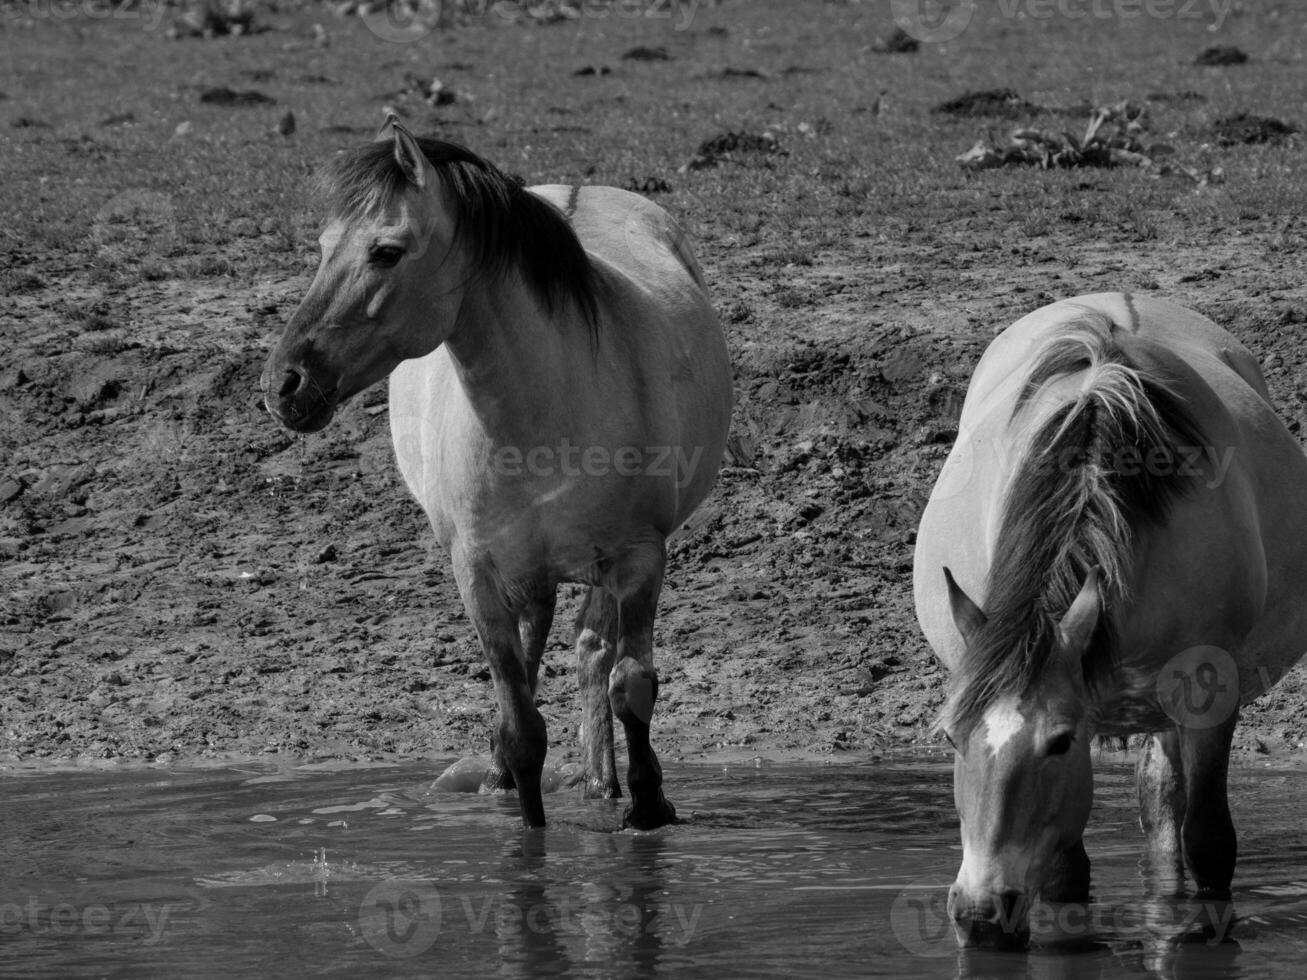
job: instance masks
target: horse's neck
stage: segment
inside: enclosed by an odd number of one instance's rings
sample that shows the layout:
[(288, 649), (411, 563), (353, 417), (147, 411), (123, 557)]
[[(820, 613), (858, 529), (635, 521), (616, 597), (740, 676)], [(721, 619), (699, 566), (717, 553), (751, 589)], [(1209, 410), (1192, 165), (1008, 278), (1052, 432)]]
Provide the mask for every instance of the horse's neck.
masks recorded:
[(456, 328), (445, 343), (468, 403), (488, 433), (498, 439), (515, 440), (548, 426), (566, 404), (575, 361), (567, 334), (575, 333), (584, 342), (587, 338), (583, 331), (570, 331), (571, 324), (553, 324), (519, 281), (503, 283), (504, 288), (471, 288), (462, 304)]

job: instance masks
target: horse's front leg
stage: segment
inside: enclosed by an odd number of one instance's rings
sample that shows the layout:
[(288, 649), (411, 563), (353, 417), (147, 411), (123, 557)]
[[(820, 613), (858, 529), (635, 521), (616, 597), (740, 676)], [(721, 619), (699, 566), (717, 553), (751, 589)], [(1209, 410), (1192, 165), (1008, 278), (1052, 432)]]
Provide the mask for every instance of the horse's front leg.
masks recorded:
[(1184, 775), (1178, 731), (1172, 730), (1151, 734), (1143, 747), (1136, 769), (1141, 828), (1146, 838), (1146, 872), (1151, 890), (1157, 895), (1175, 896), (1183, 893), (1183, 862), (1182, 831), (1187, 807)]
[[(537, 691), (539, 667), (552, 625), (555, 609), (556, 593), (551, 591), (546, 595), (529, 601), (519, 615), (518, 624), (520, 641), (526, 665), (527, 677), (533, 700)], [(505, 764), (500, 740), (497, 736), (492, 739), (492, 759), (481, 786), (482, 793), (515, 789), (515, 785), (511, 771)]]
[(477, 631), (492, 678), (500, 714), (494, 752), (517, 788), (524, 825), (531, 827), (545, 826), (541, 788), (541, 778), (547, 747), (546, 725), (535, 705), (531, 677), (523, 650), (517, 618), (507, 602), (500, 582), (483, 567), (456, 553), (454, 557), (454, 572), (465, 607)]
[(1186, 803), (1181, 839), (1185, 863), (1192, 875), (1199, 898), (1228, 899), (1237, 857), (1237, 840), (1228, 805), (1227, 784), (1230, 747), (1239, 716), (1236, 709), (1227, 720), (1208, 728), (1179, 728), (1179, 739)]
[(652, 829), (677, 820), (675, 810), (663, 795), (661, 768), (650, 743), (650, 727), (658, 690), (658, 679), (653, 663), (653, 627), (665, 563), (665, 550), (660, 538), (656, 546), (650, 545), (630, 555), (619, 572), (613, 590), (619, 599), (617, 661), (609, 677), (609, 698), (613, 712), (624, 726), (628, 749), (628, 786), (633, 800), (624, 815), (623, 825), (638, 829)]
[(576, 646), (579, 690), (581, 703), (580, 748), (585, 767), (585, 796), (593, 798), (617, 798), (622, 795), (615, 764), (612, 708), (608, 692), (609, 679), (616, 659), (618, 608), (613, 596), (599, 586), (591, 586), (577, 620)]

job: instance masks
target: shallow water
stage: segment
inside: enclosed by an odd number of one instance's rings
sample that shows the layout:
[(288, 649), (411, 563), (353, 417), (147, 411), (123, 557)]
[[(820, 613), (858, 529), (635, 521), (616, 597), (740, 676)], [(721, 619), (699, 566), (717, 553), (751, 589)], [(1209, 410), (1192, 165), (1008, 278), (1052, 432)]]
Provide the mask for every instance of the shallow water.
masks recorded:
[(1037, 916), (1035, 949), (1029, 954), (959, 954), (939, 911), (960, 857), (948, 765), (915, 762), (856, 766), (679, 766), (667, 768), (668, 792), (687, 822), (652, 834), (618, 832), (620, 803), (578, 800), (570, 789), (545, 798), (551, 824), (543, 833), (520, 830), (515, 799), (433, 790), (438, 765), (323, 771), (258, 769), (4, 774), (0, 822), (0, 975), (37, 977), (502, 976), (764, 976), (1298, 977), (1307, 954), (1307, 836), (1301, 831), (1307, 776), (1295, 771), (1249, 770), (1234, 774), (1232, 792), (1241, 842), (1231, 942), (1172, 944), (1192, 911), (1185, 903), (1145, 900), (1138, 864), (1140, 840), (1125, 766), (1099, 767), (1096, 806), (1086, 844), (1094, 864), (1095, 905)]

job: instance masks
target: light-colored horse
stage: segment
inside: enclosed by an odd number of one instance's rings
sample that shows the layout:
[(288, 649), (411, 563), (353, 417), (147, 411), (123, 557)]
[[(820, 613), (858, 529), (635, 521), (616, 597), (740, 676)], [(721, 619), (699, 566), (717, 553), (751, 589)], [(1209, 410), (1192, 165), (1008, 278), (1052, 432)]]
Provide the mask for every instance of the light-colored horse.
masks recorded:
[(522, 187), (481, 158), (455, 144), (410, 135), (391, 115), (378, 141), (341, 155), (324, 177), (331, 204), (317, 276), (268, 361), (262, 378), (268, 408), (284, 426), (301, 432), (322, 428), (342, 401), (389, 375), (391, 427), (399, 468), (449, 555), (464, 605), (479, 635), (494, 682), (500, 717), (488, 787), (516, 787), (525, 824), (544, 825), (540, 780), (547, 747), (545, 725), (533, 698), (560, 581), (590, 586), (578, 624), (577, 648), (582, 712), (580, 735), (589, 795), (621, 796), (613, 753), (613, 712), (624, 724), (629, 754), (627, 824), (645, 829), (675, 820), (649, 736), (658, 683), (653, 662), (653, 623), (664, 572), (666, 539), (693, 511), (715, 482), (731, 414), (732, 381), (725, 343), (698, 267), (673, 219), (646, 198), (608, 187)]
[(955, 793), (964, 855), (948, 904), (963, 945), (1024, 945), (1032, 900), (1085, 901), (1090, 867), (1081, 839), (1092, 801), (1091, 740), (1098, 735), (1150, 734), (1137, 769), (1141, 815), (1151, 862), (1166, 888), (1179, 889), (1186, 866), (1201, 897), (1228, 899), (1237, 850), (1226, 790), (1229, 750), (1240, 704), (1260, 694), (1307, 651), (1307, 462), (1298, 443), (1273, 412), (1262, 376), (1251, 354), (1215, 324), (1193, 312), (1155, 299), (1112, 293), (1061, 301), (1028, 315), (995, 338), (974, 373), (961, 415), (959, 435), (925, 509), (916, 540), (914, 587), (918, 618), (931, 647), (952, 674), (941, 725), (956, 748)]

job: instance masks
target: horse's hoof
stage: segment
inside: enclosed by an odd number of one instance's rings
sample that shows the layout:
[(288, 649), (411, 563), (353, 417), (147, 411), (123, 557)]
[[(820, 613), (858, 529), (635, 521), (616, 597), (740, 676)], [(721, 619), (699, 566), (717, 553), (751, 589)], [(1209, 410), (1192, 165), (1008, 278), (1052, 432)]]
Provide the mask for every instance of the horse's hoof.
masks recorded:
[(621, 786), (614, 781), (610, 783), (597, 779), (590, 779), (585, 781), (583, 788), (583, 799), (617, 799), (622, 797)]
[(515, 782), (511, 773), (505, 769), (497, 769), (493, 767), (488, 769), (483, 779), (478, 792), (484, 794), (501, 793), (515, 789)]
[(642, 831), (653, 830), (663, 826), (679, 822), (674, 807), (664, 799), (660, 798), (659, 802), (652, 806), (639, 807), (633, 804), (627, 808), (624, 814), (622, 823), (623, 829), (630, 829)]

